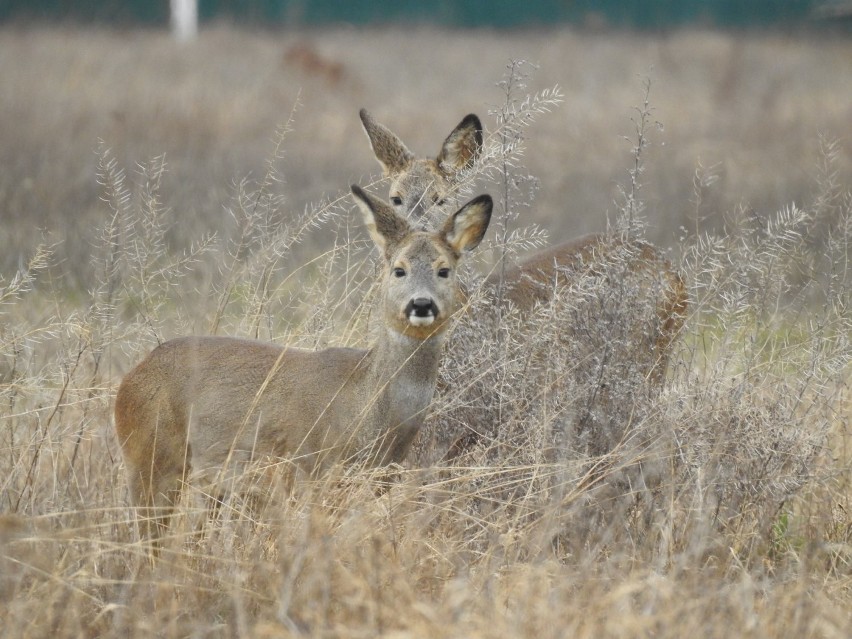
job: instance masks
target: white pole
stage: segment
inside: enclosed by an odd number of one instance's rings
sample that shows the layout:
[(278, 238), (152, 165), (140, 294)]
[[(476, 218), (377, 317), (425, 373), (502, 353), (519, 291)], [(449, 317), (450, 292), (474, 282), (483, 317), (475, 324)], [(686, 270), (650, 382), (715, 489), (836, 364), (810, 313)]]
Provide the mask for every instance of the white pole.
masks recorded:
[(180, 42), (187, 42), (195, 39), (198, 32), (198, 0), (170, 0), (171, 22), (171, 27), (173, 35)]

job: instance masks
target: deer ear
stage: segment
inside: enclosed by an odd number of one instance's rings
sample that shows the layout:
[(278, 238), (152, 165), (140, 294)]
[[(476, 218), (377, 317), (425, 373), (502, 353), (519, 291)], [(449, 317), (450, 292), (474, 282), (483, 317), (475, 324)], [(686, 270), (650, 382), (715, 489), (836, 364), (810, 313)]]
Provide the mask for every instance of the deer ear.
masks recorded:
[(474, 114), (468, 114), (449, 135), (444, 142), (441, 150), (436, 159), (438, 166), (447, 177), (453, 177), (462, 170), (471, 166), (483, 148), (483, 137), (481, 120)]
[(441, 232), (442, 235), (451, 248), (458, 254), (473, 250), (479, 245), (487, 230), (490, 220), (493, 207), (493, 200), (488, 194), (478, 196), (466, 204), (447, 220)]
[(359, 113), (364, 130), (369, 140), (377, 160), (383, 168), (385, 176), (393, 176), (406, 169), (414, 157), (401, 140), (392, 132), (384, 126), (375, 121), (366, 109), (361, 109)]
[(377, 197), (371, 195), (356, 185), (352, 185), (351, 190), (362, 213), (365, 224), (374, 242), (381, 251), (385, 257), (389, 257), (395, 246), (412, 231), (407, 221), (396, 213), (390, 205)]

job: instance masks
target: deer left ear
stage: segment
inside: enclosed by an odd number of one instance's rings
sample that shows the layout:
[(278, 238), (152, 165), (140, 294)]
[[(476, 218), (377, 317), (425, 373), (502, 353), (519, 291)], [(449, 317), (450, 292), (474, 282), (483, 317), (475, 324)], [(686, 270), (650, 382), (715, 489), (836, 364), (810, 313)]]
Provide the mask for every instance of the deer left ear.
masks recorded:
[(458, 254), (473, 250), (479, 245), (487, 230), (493, 209), (493, 201), (489, 195), (485, 194), (477, 197), (466, 204), (447, 220), (440, 232), (450, 247)]
[(453, 177), (462, 170), (471, 166), (483, 148), (483, 136), (481, 120), (474, 114), (468, 114), (449, 135), (444, 142), (441, 150), (436, 159), (439, 168), (449, 177)]
[(385, 176), (393, 176), (405, 170), (413, 160), (414, 156), (396, 135), (386, 127), (375, 121), (366, 109), (361, 109), (359, 113), (361, 121), (377, 160), (382, 166)]
[(352, 185), (351, 190), (362, 213), (365, 224), (374, 242), (386, 257), (390, 255), (394, 247), (407, 235), (412, 231), (406, 220), (397, 214), (389, 204), (378, 198), (371, 195), (356, 185)]

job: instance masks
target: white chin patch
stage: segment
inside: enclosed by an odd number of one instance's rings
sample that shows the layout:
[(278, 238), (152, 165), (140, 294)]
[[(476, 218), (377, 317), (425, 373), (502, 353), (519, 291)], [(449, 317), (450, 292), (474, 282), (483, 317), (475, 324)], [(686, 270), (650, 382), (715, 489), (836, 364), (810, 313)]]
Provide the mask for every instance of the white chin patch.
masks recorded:
[(433, 323), (435, 318), (431, 315), (424, 317), (413, 315), (409, 315), (409, 322), (412, 326), (419, 327), (428, 326)]

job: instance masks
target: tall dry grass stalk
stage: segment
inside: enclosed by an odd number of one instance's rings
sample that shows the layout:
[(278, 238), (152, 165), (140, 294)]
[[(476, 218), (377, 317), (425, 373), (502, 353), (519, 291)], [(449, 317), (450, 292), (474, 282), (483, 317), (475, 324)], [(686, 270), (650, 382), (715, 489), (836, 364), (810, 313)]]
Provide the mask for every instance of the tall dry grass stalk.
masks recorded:
[[(529, 317), (477, 289), (486, 265), (468, 275), (471, 299), (448, 345), (442, 389), (413, 460), (388, 483), (387, 473), (342, 467), (321, 480), (288, 483), (287, 460), (259, 460), (210, 516), (207, 497), (189, 485), (158, 562), (137, 539), (110, 415), (112, 395), (122, 373), (156, 343), (173, 334), (220, 332), (308, 346), (363, 343), (369, 323), (373, 269), (364, 237), (350, 232), (349, 202), (337, 197), (299, 213), (288, 210), (278, 166), (289, 124), (278, 133), (266, 176), (237, 182), (229, 208), (240, 229), (233, 240), (201, 235), (187, 252), (173, 253), (165, 238), (181, 215), (161, 202), (158, 189), (167, 163), (156, 157), (129, 179), (104, 144), (98, 174), (105, 203), (101, 228), (92, 230), (92, 262), (98, 275), (84, 297), (59, 288), (49, 247), (38, 248), (28, 265), (0, 281), (0, 635), (11, 637), (243, 636), (546, 637), (846, 637), (851, 623), (852, 517), (847, 390), (850, 357), (852, 197), (832, 176), (834, 143), (821, 141), (823, 160), (812, 203), (791, 205), (772, 215), (740, 208), (730, 213), (722, 232), (686, 234), (680, 267), (690, 286), (691, 308), (662, 389), (650, 387), (643, 374), (655, 282), (626, 276), (632, 255), (615, 253), (573, 279), (571, 286)], [(528, 97), (517, 92), (522, 80), (514, 63), (505, 78), (506, 102), (497, 109), (484, 156), (471, 174), (503, 198), (504, 216), (490, 252), (492, 266), (546, 240), (541, 230), (525, 227), (521, 211), (534, 193), (522, 167), (523, 134), (538, 113), (556, 106), (558, 91)], [(641, 177), (654, 125), (648, 84), (635, 116), (622, 201), (608, 231), (614, 236), (644, 234)], [(319, 227), (336, 232), (334, 247), (308, 263), (291, 263), (292, 247)], [(435, 465), (451, 443), (473, 430), (479, 437), (450, 461)], [(696, 176), (696, 219), (702, 214), (701, 193), (713, 188), (712, 170)]]

